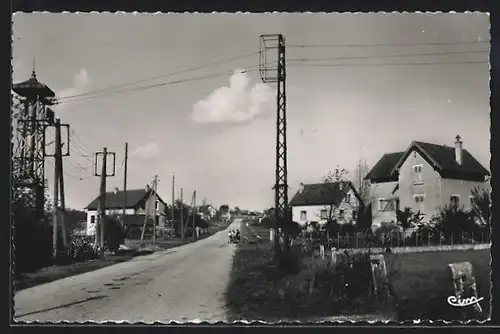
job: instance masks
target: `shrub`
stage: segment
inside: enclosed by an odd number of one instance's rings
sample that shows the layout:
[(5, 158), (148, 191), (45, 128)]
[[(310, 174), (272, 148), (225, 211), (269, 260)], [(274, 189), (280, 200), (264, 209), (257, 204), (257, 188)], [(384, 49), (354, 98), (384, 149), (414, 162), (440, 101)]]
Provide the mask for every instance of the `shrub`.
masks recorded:
[(124, 229), (120, 221), (113, 217), (106, 217), (104, 229), (105, 231), (104, 238), (105, 236), (105, 247), (109, 250), (115, 253), (119, 250), (119, 246), (124, 243), (126, 234)]
[(431, 221), (434, 225), (436, 230), (442, 234), (445, 242), (451, 242), (455, 243), (461, 241), (464, 233), (467, 234), (480, 234), (480, 226), (476, 224), (473, 215), (462, 208), (457, 206), (449, 205), (441, 208), (437, 215), (433, 217)]
[(71, 243), (69, 249), (69, 256), (72, 261), (77, 261), (77, 262), (90, 260), (96, 257), (96, 253), (95, 253), (93, 245), (94, 241), (92, 236), (87, 236), (73, 235), (71, 239)]

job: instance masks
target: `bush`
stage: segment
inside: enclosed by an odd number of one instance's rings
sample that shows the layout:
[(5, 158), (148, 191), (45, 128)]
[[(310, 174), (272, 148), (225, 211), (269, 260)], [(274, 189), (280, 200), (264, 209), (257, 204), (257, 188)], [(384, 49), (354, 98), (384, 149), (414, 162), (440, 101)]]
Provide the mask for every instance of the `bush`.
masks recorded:
[(112, 217), (106, 217), (105, 222), (104, 231), (105, 229), (105, 247), (109, 250), (115, 253), (119, 250), (120, 245), (124, 244), (126, 234), (125, 229), (122, 225), (120, 221)]
[(32, 272), (52, 264), (52, 228), (45, 217), (38, 220), (34, 209), (25, 203), (23, 198), (15, 200), (12, 204), (12, 210), (14, 226), (14, 258), (14, 268), (16, 276), (19, 277), (25, 273)]
[(69, 249), (69, 256), (71, 260), (77, 262), (90, 260), (96, 257), (96, 253), (95, 253), (93, 245), (94, 244), (94, 240), (92, 236), (87, 236), (73, 235), (71, 238), (71, 243)]
[(481, 228), (475, 221), (473, 214), (464, 210), (460, 207), (451, 205), (441, 208), (437, 215), (433, 217), (431, 221), (435, 227), (436, 231), (441, 233), (445, 242), (449, 243), (453, 242), (454, 243), (461, 242), (464, 233), (469, 235), (475, 234), (477, 235), (481, 233)]

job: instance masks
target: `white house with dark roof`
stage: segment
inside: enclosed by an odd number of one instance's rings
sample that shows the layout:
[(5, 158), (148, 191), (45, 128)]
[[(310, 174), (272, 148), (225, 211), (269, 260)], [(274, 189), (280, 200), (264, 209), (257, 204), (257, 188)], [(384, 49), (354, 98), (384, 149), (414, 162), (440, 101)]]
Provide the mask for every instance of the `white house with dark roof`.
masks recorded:
[(427, 221), (442, 207), (451, 204), (457, 204), (467, 210), (471, 210), (471, 192), (475, 187), (488, 188), (487, 177), (491, 175), (463, 146), (461, 138), (457, 135), (454, 147), (417, 141), (413, 141), (404, 152), (400, 152), (384, 154), (367, 175), (364, 179), (369, 179), (371, 183), (371, 193), (374, 200), (371, 204), (372, 224), (378, 226), (382, 223), (397, 222), (396, 212), (408, 206), (415, 212), (421, 211)]
[(321, 224), (325, 223), (329, 220), (337, 220), (338, 223), (353, 223), (357, 220), (357, 215), (362, 204), (362, 201), (358, 193), (350, 181), (341, 181), (337, 182), (312, 184), (300, 184), (300, 188), (290, 202), (290, 206), (292, 210), (292, 220), (297, 223), (303, 226), (312, 223), (317, 223)]
[[(160, 227), (165, 226), (166, 219), (165, 212), (166, 204), (159, 195), (154, 196), (154, 191), (148, 186), (142, 189), (134, 189), (125, 191), (121, 191), (115, 188), (115, 191), (106, 193), (106, 204), (105, 209), (106, 215), (116, 215), (122, 218), (124, 206), (125, 204), (125, 211), (124, 224), (130, 226), (143, 226), (146, 213), (149, 212), (150, 216), (155, 216), (155, 224)], [(98, 215), (99, 195), (85, 208), (87, 215), (87, 234), (92, 236), (95, 232), (95, 225)]]

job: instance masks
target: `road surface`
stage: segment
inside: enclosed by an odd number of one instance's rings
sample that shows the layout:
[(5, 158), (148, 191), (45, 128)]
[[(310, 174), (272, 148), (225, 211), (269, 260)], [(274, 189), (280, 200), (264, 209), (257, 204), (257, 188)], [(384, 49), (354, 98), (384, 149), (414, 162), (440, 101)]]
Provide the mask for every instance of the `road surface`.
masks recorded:
[[(98, 322), (109, 321), (144, 322), (146, 323), (175, 321), (184, 322), (196, 320), (213, 322), (225, 320), (224, 293), (228, 280), (235, 246), (228, 243), (227, 229), (219, 232), (208, 238), (159, 253), (135, 258), (129, 261), (94, 271), (19, 291), (14, 298), (15, 306), (15, 320), (20, 321), (56, 322), (63, 321), (94, 321)], [(233, 221), (229, 228), (239, 228), (240, 220)]]

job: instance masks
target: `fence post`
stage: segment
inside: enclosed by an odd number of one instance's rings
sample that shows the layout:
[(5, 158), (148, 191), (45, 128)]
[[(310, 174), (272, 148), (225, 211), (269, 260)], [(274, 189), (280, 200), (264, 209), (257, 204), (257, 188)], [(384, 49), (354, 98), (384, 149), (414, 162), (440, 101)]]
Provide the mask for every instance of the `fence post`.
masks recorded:
[(340, 234), (338, 231), (337, 236), (337, 249), (340, 249)]
[(355, 237), (355, 241), (356, 249), (358, 248), (359, 244), (358, 242), (359, 232), (356, 232)]
[(415, 234), (416, 238), (416, 246), (418, 250), (418, 244), (419, 246), (418, 240), (419, 242), (418, 235), (418, 230)]
[(464, 244), (464, 234), (465, 233), (461, 232), (461, 244)]
[(428, 240), (428, 244), (429, 248), (431, 244), (430, 241), (430, 234), (431, 233), (427, 232)]
[(453, 231), (451, 231), (451, 236), (450, 245), (453, 245), (453, 240), (454, 242), (453, 238), (454, 240), (453, 235)]
[(442, 245), (442, 232), (439, 232), (439, 246), (441, 249)]
[(475, 243), (474, 234), (474, 232), (472, 232), (472, 240), (471, 240), (473, 244)]

